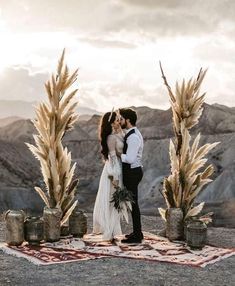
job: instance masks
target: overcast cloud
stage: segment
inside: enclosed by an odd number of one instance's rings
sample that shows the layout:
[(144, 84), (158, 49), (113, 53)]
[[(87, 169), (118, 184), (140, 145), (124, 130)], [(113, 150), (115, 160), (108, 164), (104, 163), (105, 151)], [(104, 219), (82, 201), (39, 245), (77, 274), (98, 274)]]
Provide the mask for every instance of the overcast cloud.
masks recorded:
[(169, 108), (168, 97), (163, 85), (157, 61), (161, 60), (169, 82), (173, 87), (176, 81), (196, 75), (200, 67), (209, 68), (203, 87), (203, 91), (207, 91), (206, 102), (211, 103), (220, 103), (235, 107), (235, 1), (201, 0), (197, 1), (185, 0), (166, 1), (154, 0), (52, 0), (48, 1), (44, 0), (10, 0), (6, 1), (0, 0), (0, 34), (1, 38), (0, 55), (0, 99), (18, 99), (32, 101), (45, 98), (43, 83), (48, 78), (48, 74), (55, 70), (57, 60), (63, 48), (67, 49), (67, 62), (71, 69), (79, 67), (79, 77), (78, 81), (80, 104), (101, 111), (111, 110), (112, 106), (139, 105), (146, 105), (157, 108)]

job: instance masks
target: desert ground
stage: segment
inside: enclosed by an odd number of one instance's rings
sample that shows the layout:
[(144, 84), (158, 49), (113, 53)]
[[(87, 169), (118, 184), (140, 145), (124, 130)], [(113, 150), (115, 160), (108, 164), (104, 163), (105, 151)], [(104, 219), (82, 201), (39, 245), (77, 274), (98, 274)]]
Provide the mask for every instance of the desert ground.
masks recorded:
[[(5, 254), (0, 249), (0, 286), (10, 285), (14, 286), (19, 285), (50, 286), (54, 285), (58, 286), (71, 285), (144, 285), (165, 286), (178, 285), (217, 286), (229, 286), (235, 285), (235, 256), (230, 257), (211, 265), (202, 268), (178, 265), (166, 263), (153, 262), (129, 259), (109, 258), (68, 263), (58, 265), (44, 266), (37, 266), (23, 258), (18, 258)], [(208, 227), (208, 243), (217, 246), (230, 248), (235, 247), (235, 228), (220, 228)], [(143, 230), (156, 233), (164, 226), (160, 218), (151, 216), (142, 216), (142, 220)], [(0, 223), (0, 242), (4, 241), (5, 235), (5, 224), (2, 215)], [(88, 214), (88, 232), (91, 232), (92, 220), (92, 214)], [(130, 232), (130, 225), (123, 224), (123, 233)]]

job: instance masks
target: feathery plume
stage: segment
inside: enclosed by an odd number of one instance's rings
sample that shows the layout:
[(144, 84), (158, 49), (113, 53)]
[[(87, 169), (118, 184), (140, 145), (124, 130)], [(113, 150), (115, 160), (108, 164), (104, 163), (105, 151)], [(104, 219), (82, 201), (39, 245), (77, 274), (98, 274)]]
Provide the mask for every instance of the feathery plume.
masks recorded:
[(77, 119), (77, 115), (75, 114), (75, 110), (77, 103), (74, 99), (77, 89), (72, 91), (68, 94), (66, 94), (66, 90), (77, 80), (77, 69), (72, 74), (64, 63), (65, 53), (64, 49), (58, 63), (56, 75), (52, 75), (50, 80), (45, 83), (45, 87), (49, 102), (47, 103), (41, 103), (36, 109), (36, 118), (33, 122), (39, 135), (34, 135), (36, 146), (26, 143), (29, 149), (40, 162), (43, 177), (46, 187), (46, 191), (36, 186), (35, 189), (41, 197), (47, 206), (53, 208), (57, 207), (61, 208), (62, 212), (61, 224), (65, 223), (78, 202), (75, 199), (75, 189), (78, 182), (77, 178), (71, 185), (71, 181), (74, 175), (76, 164), (71, 165), (71, 153), (67, 151), (66, 147), (64, 148), (61, 141), (65, 133), (72, 128)]
[[(171, 175), (167, 178), (164, 181), (162, 193), (165, 199), (168, 208), (171, 207), (180, 207), (182, 210), (185, 218), (198, 215), (201, 211), (204, 205), (204, 202), (194, 207), (194, 201), (196, 197), (201, 191), (203, 187), (211, 181), (209, 178), (213, 173), (213, 166), (209, 165), (203, 172), (202, 169), (207, 161), (205, 157), (210, 150), (220, 143), (217, 142), (210, 144), (209, 143), (199, 147), (200, 133), (195, 138), (192, 145), (190, 147), (190, 141), (191, 137), (189, 133), (190, 129), (197, 124), (202, 113), (205, 94), (206, 93), (200, 94), (200, 87), (207, 71), (202, 69), (201, 68), (196, 79), (191, 79), (187, 82), (183, 79), (182, 83), (176, 82), (175, 94), (168, 83), (162, 67), (161, 62), (159, 62), (161, 72), (164, 83), (166, 86), (169, 94), (173, 117), (173, 127), (175, 135), (175, 143), (171, 139), (170, 142), (169, 151), (171, 163)], [(162, 216), (166, 215), (164, 209), (159, 209), (160, 215)]]

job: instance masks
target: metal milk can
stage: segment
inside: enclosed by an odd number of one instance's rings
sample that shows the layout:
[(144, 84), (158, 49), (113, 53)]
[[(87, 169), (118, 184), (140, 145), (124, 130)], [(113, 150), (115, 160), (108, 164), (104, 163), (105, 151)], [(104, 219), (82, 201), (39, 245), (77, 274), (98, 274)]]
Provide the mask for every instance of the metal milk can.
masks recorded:
[(13, 245), (17, 246), (22, 244), (24, 240), (24, 224), (25, 214), (23, 210), (8, 210), (5, 215), (6, 229), (6, 243), (10, 245)]
[(87, 233), (87, 216), (84, 212), (80, 210), (75, 208), (71, 215), (69, 219), (69, 229), (71, 234), (75, 237), (83, 237), (83, 235)]
[(43, 219), (42, 219), (39, 217), (27, 217), (25, 220), (24, 224), (25, 240), (28, 241), (29, 244), (34, 245), (39, 245), (40, 243), (44, 238), (44, 224)]

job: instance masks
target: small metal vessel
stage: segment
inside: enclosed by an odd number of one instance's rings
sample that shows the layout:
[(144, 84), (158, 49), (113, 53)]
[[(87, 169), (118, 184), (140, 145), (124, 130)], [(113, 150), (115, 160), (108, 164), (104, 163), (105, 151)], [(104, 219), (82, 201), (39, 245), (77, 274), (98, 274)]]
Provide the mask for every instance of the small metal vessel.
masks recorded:
[(205, 245), (207, 241), (207, 226), (204, 222), (198, 221), (192, 221), (187, 225), (186, 236), (186, 241), (188, 246), (192, 249), (197, 249), (201, 250)]
[(84, 212), (80, 210), (75, 208), (71, 215), (69, 219), (69, 229), (71, 234), (75, 237), (83, 237), (83, 235), (87, 233), (87, 216)]
[(67, 220), (61, 227), (60, 233), (61, 237), (69, 236), (70, 233), (69, 228), (69, 221)]
[(5, 215), (6, 227), (6, 242), (9, 246), (10, 245), (18, 246), (22, 244), (24, 240), (24, 224), (25, 214), (23, 210), (8, 210)]
[(34, 245), (39, 245), (40, 243), (44, 238), (44, 224), (43, 220), (39, 217), (27, 217), (25, 221), (24, 226), (25, 239), (29, 244)]
[(179, 240), (183, 238), (183, 213), (181, 209), (182, 208), (168, 208), (166, 214), (166, 235), (168, 239), (172, 241), (175, 240)]
[(43, 212), (44, 228), (44, 239), (49, 242), (53, 242), (61, 240), (60, 239), (60, 222), (62, 214), (61, 210), (57, 208), (51, 208), (45, 207)]

